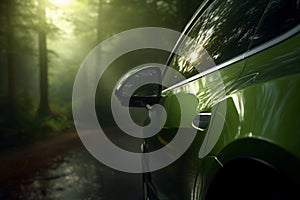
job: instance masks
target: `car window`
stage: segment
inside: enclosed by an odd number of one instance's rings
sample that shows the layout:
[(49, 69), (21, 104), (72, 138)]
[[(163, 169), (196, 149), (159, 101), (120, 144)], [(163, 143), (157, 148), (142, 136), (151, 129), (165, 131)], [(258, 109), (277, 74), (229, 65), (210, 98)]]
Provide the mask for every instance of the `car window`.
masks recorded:
[(274, 38), (287, 31), (299, 24), (300, 12), (300, 0), (270, 0), (267, 7), (264, 15), (263, 16), (259, 26), (253, 38), (253, 44), (251, 48), (259, 45)]
[[(224, 62), (232, 58), (241, 54), (249, 48), (250, 40), (254, 33), (257, 25), (267, 5), (268, 0), (246, 0), (242, 1), (238, 0), (215, 0), (198, 19), (195, 23), (188, 35), (196, 41), (191, 43), (188, 39), (183, 41), (179, 48), (179, 56), (175, 55), (169, 65), (177, 70), (187, 78), (204, 71), (214, 66)], [(170, 81), (179, 82), (175, 77), (167, 77)]]

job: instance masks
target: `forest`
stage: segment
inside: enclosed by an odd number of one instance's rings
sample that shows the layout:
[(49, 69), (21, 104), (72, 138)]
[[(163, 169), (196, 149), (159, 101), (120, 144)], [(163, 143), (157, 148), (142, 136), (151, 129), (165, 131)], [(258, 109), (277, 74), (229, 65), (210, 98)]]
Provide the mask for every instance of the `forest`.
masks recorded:
[[(0, 0), (0, 7), (0, 134), (0, 149), (16, 146), (38, 138), (43, 138), (70, 130), (74, 128), (72, 116), (72, 90), (76, 74), (82, 62), (92, 49), (102, 41), (122, 31), (140, 27), (162, 27), (181, 31), (201, 3), (200, 0), (75, 0)], [(111, 82), (116, 80), (129, 69), (141, 63), (150, 62), (165, 63), (168, 53), (150, 50), (143, 50), (125, 55), (112, 64), (99, 83), (99, 90), (96, 95), (96, 110), (104, 116), (99, 122), (108, 126), (113, 125), (108, 104), (111, 91), (113, 87)]]

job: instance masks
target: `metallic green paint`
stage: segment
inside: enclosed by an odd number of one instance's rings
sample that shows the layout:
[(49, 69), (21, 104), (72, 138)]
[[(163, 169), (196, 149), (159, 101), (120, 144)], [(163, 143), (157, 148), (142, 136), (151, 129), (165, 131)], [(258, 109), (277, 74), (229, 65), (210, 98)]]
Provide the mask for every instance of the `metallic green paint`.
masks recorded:
[[(172, 111), (171, 117), (168, 121), (167, 126), (171, 123), (176, 116), (178, 108), (172, 102), (170, 94), (193, 95), (198, 98), (197, 112), (208, 111), (214, 106), (222, 101), (226, 101), (227, 107), (227, 113), (225, 117), (226, 124), (217, 145), (212, 153), (217, 154), (229, 143), (241, 138), (257, 138), (271, 142), (292, 153), (300, 158), (300, 140), (295, 139), (299, 131), (300, 118), (298, 102), (300, 102), (300, 78), (298, 72), (300, 72), (300, 33), (292, 38), (247, 59), (247, 65), (243, 71), (244, 61), (240, 61), (199, 79), (174, 89), (163, 94), (167, 100), (165, 106), (168, 110)], [(222, 85), (219, 81), (216, 74), (220, 72), (223, 79)], [(216, 87), (213, 88), (205, 87), (208, 81)], [(224, 88), (226, 92), (226, 97), (222, 96), (220, 92)], [(186, 98), (186, 105), (191, 105), (189, 98)], [(192, 116), (196, 112), (190, 112)]]
[[(191, 106), (190, 99), (198, 98), (198, 101), (191, 102), (199, 102), (195, 110), (190, 109), (189, 118), (196, 113), (207, 111), (211, 111), (213, 107), (222, 102), (226, 104), (225, 124), (217, 143), (207, 157), (200, 159), (202, 164), (198, 166), (198, 174), (193, 191), (197, 191), (195, 198), (203, 198), (209, 184), (213, 176), (226, 162), (239, 157), (251, 157), (255, 159), (259, 159), (281, 169), (291, 176), (300, 177), (298, 170), (300, 157), (300, 104), (300, 33), (272, 47), (251, 56), (189, 83), (173, 89), (169, 90), (162, 94), (164, 101), (161, 102), (166, 108), (170, 117), (166, 123), (166, 127), (176, 128), (176, 119), (180, 119), (179, 109), (174, 96), (179, 94), (186, 97), (186, 106)], [(202, 134), (201, 138), (194, 142), (193, 151), (187, 152), (186, 156), (191, 158), (195, 163), (199, 162), (199, 158), (195, 156), (195, 152), (201, 147), (206, 131), (198, 131), (198, 134)], [(206, 87), (207, 82), (210, 82), (214, 87)], [(221, 73), (222, 83), (218, 79)], [(196, 188), (198, 183), (202, 189)], [(226, 94), (222, 95), (222, 89)], [(158, 136), (162, 135), (163, 131)]]
[[(168, 180), (180, 174), (183, 180), (188, 177), (189, 184), (176, 185), (167, 191), (161, 193), (179, 194), (175, 199), (205, 199), (205, 194), (215, 174), (229, 162), (239, 158), (251, 158), (265, 163), (282, 171), (300, 182), (300, 64), (300, 34), (298, 30), (298, 33), (278, 43), (274, 43), (277, 38), (271, 41), (271, 46), (265, 43), (253, 49), (250, 49), (237, 59), (216, 71), (195, 80), (191, 77), (190, 82), (163, 91), (161, 104), (165, 106), (168, 114), (167, 122), (163, 131), (157, 135), (159, 143), (171, 140), (176, 131), (181, 117), (179, 105), (176, 101), (175, 95), (182, 96), (189, 111), (182, 117), (190, 118), (201, 112), (210, 112), (215, 107), (222, 103), (226, 104), (226, 113), (222, 116), (225, 121), (220, 137), (214, 147), (206, 157), (200, 159), (198, 153), (207, 134), (207, 130), (197, 132), (197, 137), (189, 149), (181, 159), (162, 171), (153, 173), (153, 181), (160, 191), (166, 184), (173, 185)], [(189, 178), (190, 174), (185, 172), (190, 165), (195, 166), (193, 176)], [(174, 168), (181, 170), (167, 175), (168, 171)], [(184, 195), (183, 190), (190, 190), (192, 195)], [(158, 179), (164, 173), (164, 179)], [(247, 169), (240, 169), (247, 174)], [(214, 123), (212, 118), (210, 126)], [(190, 186), (192, 181), (195, 186)], [(236, 192), (234, 187), (231, 192)], [(184, 128), (192, 128), (188, 126)], [(161, 138), (169, 138), (164, 140)]]

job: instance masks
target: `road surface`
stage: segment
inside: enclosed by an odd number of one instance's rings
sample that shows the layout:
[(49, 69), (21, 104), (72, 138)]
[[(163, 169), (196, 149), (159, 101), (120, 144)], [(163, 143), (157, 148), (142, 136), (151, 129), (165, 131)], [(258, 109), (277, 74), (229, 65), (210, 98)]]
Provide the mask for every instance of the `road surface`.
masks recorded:
[[(68, 199), (77, 200), (91, 199), (100, 200), (142, 200), (142, 179), (140, 174), (131, 174), (117, 171), (105, 166), (91, 156), (84, 147), (75, 132), (62, 134), (46, 140), (37, 141), (31, 144), (13, 149), (10, 149), (0, 153), (0, 199), (18, 199), (33, 200), (45, 199), (49, 200), (53, 199), (70, 200)], [(113, 136), (115, 142), (126, 144), (131, 144), (127, 140), (117, 135)], [(138, 142), (135, 140), (136, 146)]]

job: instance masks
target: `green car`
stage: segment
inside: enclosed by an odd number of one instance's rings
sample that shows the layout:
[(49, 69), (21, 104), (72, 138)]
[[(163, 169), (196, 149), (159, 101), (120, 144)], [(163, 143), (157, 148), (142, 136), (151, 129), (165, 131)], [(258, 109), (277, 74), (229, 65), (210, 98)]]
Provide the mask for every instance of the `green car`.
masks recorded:
[[(166, 146), (171, 149), (180, 149), (178, 155), (168, 154), (169, 157), (181, 157), (162, 168), (146, 171), (143, 175), (144, 199), (173, 199), (184, 200), (213, 199), (287, 199), (299, 199), (300, 167), (300, 32), (300, 0), (209, 0), (203, 2), (187, 26), (170, 56), (165, 71), (151, 65), (130, 73), (127, 79), (120, 83), (116, 95), (122, 103), (126, 97), (126, 85), (135, 85), (135, 77), (146, 77), (162, 84), (152, 84), (139, 88), (129, 100), (129, 106), (134, 107), (146, 106), (150, 111), (155, 103), (164, 106), (167, 116), (162, 130), (154, 136), (146, 138), (142, 149), (144, 153), (156, 151)], [(185, 135), (187, 139), (181, 138), (181, 143), (172, 142), (180, 135)]]

